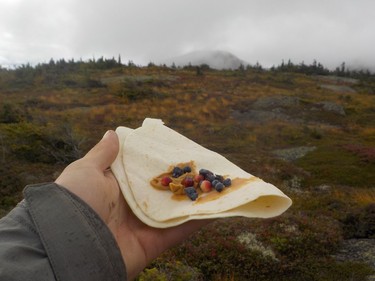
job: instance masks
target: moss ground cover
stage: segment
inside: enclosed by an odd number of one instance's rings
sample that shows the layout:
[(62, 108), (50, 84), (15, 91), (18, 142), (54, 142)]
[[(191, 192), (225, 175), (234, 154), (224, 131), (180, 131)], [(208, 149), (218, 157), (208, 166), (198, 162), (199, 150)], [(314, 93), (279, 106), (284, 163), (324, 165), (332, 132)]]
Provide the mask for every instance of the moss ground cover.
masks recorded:
[[(23, 185), (54, 180), (66, 164), (81, 156), (108, 130), (118, 126), (139, 127), (145, 117), (161, 118), (169, 126), (197, 142), (220, 153), (249, 172), (274, 184), (292, 197), (294, 204), (283, 216), (267, 220), (235, 218), (216, 221), (201, 230), (180, 246), (168, 251), (155, 261), (139, 276), (139, 280), (362, 280), (373, 271), (367, 264), (334, 260), (334, 256), (344, 239), (361, 235), (372, 236), (375, 177), (375, 113), (374, 76), (355, 77), (360, 82), (351, 84), (332, 76), (320, 76), (282, 71), (265, 71), (256, 69), (216, 71), (205, 68), (198, 73), (195, 67), (176, 69), (159, 66), (142, 67), (119, 65), (110, 61), (59, 64), (0, 71), (0, 216), (6, 214), (21, 198)], [(288, 160), (278, 158), (274, 151), (280, 149), (293, 149), (299, 147), (315, 147), (301, 158)]]

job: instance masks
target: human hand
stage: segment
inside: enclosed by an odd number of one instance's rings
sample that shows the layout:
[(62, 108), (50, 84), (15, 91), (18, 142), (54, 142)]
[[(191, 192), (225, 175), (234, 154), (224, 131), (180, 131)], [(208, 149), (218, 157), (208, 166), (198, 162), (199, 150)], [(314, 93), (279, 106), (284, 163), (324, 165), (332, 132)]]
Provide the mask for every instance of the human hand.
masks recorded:
[(108, 131), (99, 143), (90, 150), (83, 158), (76, 161), (69, 165), (55, 181), (59, 185), (63, 186), (78, 196), (94, 209), (109, 228), (113, 234), (121, 251), (123, 259), (126, 265), (129, 280), (135, 278), (148, 264), (165, 250), (177, 244), (187, 238), (190, 234), (204, 225), (207, 224), (207, 220), (191, 221), (178, 226), (164, 229), (153, 228), (148, 226), (143, 223), (135, 216), (126, 202), (117, 182), (112, 172), (108, 169), (117, 156), (119, 149), (119, 143), (117, 135), (114, 131)]

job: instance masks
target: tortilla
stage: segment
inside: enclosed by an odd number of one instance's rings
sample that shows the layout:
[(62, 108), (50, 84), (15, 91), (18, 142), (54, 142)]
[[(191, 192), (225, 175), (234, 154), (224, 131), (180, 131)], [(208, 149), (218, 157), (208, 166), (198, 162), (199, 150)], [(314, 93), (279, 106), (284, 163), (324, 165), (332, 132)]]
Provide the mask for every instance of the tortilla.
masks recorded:
[[(123, 194), (128, 204), (136, 216), (146, 224), (155, 227), (164, 228), (178, 225), (189, 220), (237, 216), (267, 218), (279, 215), (291, 206), (292, 200), (274, 186), (246, 172), (219, 154), (207, 149), (164, 125), (161, 120), (146, 118), (141, 127), (134, 130), (124, 127), (119, 127), (115, 130), (119, 137), (120, 143), (119, 153), (111, 168), (118, 181)], [(208, 169), (217, 174), (225, 175), (237, 183), (220, 193), (214, 191), (200, 196), (196, 201), (187, 200), (177, 200), (173, 198), (173, 193), (156, 189), (151, 186), (150, 181), (155, 177), (167, 171), (168, 167), (181, 163), (185, 163), (193, 161), (196, 167)]]

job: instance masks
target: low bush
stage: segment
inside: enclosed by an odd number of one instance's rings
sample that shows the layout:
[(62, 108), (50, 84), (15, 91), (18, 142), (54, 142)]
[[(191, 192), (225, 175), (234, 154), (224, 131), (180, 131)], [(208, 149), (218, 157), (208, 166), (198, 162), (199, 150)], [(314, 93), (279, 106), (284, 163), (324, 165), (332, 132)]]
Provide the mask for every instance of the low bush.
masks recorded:
[(146, 269), (138, 276), (137, 281), (167, 281), (171, 280), (186, 281), (198, 281), (203, 280), (203, 276), (201, 272), (197, 269), (189, 266), (179, 261), (170, 262), (158, 264), (155, 262), (152, 264), (156, 264), (157, 267), (151, 267)]
[(20, 107), (14, 104), (10, 103), (4, 103), (0, 109), (0, 123), (7, 123), (5, 124), (14, 123), (18, 123), (24, 120), (25, 119), (25, 115)]
[(3, 128), (4, 136), (4, 142), (9, 149), (9, 151), (13, 158), (25, 160), (34, 163), (38, 162), (45, 163), (69, 163), (81, 157), (82, 153), (80, 147), (85, 140), (84, 138), (76, 134), (72, 128), (67, 124), (59, 127), (40, 126), (32, 123), (22, 122), (23, 123), (11, 124)]
[[(363, 187), (368, 187), (370, 182), (375, 182), (375, 166), (373, 163), (365, 162), (357, 155), (345, 149), (340, 145), (334, 144), (324, 145), (319, 147), (314, 151), (302, 158), (297, 160), (298, 165), (311, 174), (310, 180), (308, 182), (309, 185), (314, 186), (325, 184), (330, 184)], [(373, 153), (371, 149), (367, 149), (362, 153), (366, 153), (366, 158), (370, 161), (372, 153)]]
[[(168, 251), (151, 266), (158, 268), (171, 261), (182, 260), (188, 265), (199, 270), (203, 275), (205, 280), (215, 280), (219, 275), (221, 279), (246, 280), (319, 280), (317, 279), (299, 279), (317, 275), (322, 268), (328, 264), (334, 266), (335, 262), (329, 257), (337, 248), (342, 238), (338, 222), (326, 217), (311, 218), (303, 214), (267, 220), (260, 220), (240, 218), (222, 219), (207, 226), (181, 245)], [(317, 263), (312, 270), (311, 267), (312, 263)], [(321, 265), (318, 261), (325, 261)]]
[(354, 154), (359, 156), (360, 157), (362, 161), (369, 163), (375, 163), (375, 148), (373, 147), (367, 147), (362, 145), (354, 144), (348, 144), (344, 146), (345, 149)]
[(375, 203), (371, 203), (366, 206), (348, 214), (343, 220), (343, 226), (344, 234), (346, 238), (364, 238), (375, 239)]

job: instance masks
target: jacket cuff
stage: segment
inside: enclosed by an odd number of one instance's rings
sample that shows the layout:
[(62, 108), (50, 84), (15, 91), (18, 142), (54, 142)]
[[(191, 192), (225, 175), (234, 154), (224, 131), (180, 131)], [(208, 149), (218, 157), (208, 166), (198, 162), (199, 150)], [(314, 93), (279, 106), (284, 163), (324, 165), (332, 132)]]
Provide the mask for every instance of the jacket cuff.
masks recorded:
[(121, 253), (115, 240), (111, 232), (94, 210), (78, 197), (64, 188), (54, 183), (49, 183), (40, 185), (30, 185), (25, 188), (24, 194), (31, 217), (47, 254), (57, 280), (126, 280), (126, 270)]

